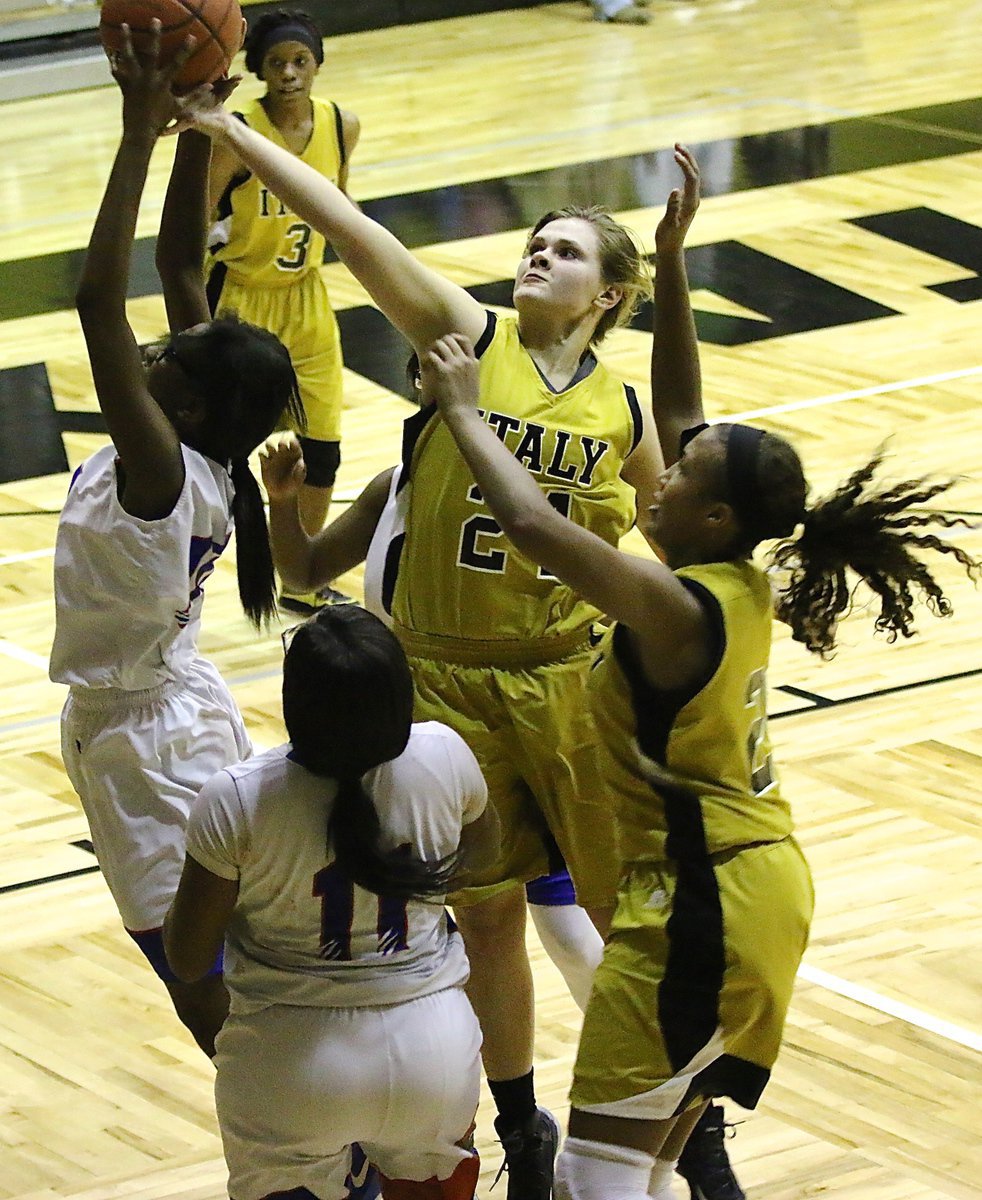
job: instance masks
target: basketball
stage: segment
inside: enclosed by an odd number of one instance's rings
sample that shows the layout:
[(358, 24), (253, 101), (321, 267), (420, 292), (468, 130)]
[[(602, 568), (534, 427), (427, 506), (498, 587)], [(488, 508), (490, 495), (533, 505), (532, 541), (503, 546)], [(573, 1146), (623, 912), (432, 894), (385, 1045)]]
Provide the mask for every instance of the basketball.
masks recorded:
[(160, 22), (160, 63), (167, 63), (179, 52), (189, 34), (197, 40), (192, 55), (176, 75), (173, 86), (176, 93), (189, 91), (200, 84), (212, 82), (227, 72), (232, 58), (240, 48), (242, 33), (242, 14), (238, 0), (102, 0), (99, 31), (102, 43), (107, 52), (123, 50), (122, 24), (130, 25), (134, 50), (140, 53), (150, 50), (150, 22), (156, 17)]

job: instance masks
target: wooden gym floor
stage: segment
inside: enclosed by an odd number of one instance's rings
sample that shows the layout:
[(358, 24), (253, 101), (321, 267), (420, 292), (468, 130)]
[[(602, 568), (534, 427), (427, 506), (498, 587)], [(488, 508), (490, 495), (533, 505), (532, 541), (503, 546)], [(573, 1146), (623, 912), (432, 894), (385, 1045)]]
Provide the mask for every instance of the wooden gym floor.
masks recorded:
[[(364, 131), (350, 177), (353, 193), (433, 264), (493, 304), (503, 304), (528, 221), (569, 197), (607, 203), (650, 242), (673, 176), (670, 147), (677, 138), (698, 148), (708, 195), (690, 237), (709, 412), (749, 416), (796, 439), (817, 492), (829, 487), (888, 437), (893, 475), (938, 472), (966, 477), (944, 504), (982, 517), (978, 464), (982, 447), (982, 130), (980, 5), (949, 0), (653, 0), (649, 28), (594, 25), (584, 4), (566, 3), (348, 36), (331, 42), (318, 89), (360, 114)], [(52, 625), (51, 550), (69, 469), (104, 440), (71, 301), (73, 282), (117, 140), (119, 97), (108, 88), (4, 104), (0, 200), (0, 974), (0, 1197), (21, 1200), (218, 1200), (225, 1184), (211, 1101), (211, 1070), (172, 1015), (162, 990), (124, 934), (86, 844), (87, 828), (60, 765), (57, 727), (63, 692), (45, 679)], [(919, 637), (892, 647), (874, 639), (865, 616), (845, 622), (839, 656), (822, 665), (778, 634), (770, 679), (774, 738), (818, 889), (817, 919), (788, 1023), (785, 1049), (761, 1108), (741, 1125), (729, 1149), (752, 1200), (964, 1200), (981, 1195), (980, 826), (977, 813), (982, 737), (978, 592), (943, 563), (956, 614), (945, 622), (922, 617)], [(348, 413), (335, 512), (399, 452), (399, 423), (409, 407), (395, 394), (403, 350), (337, 263), (326, 268), (344, 325)], [(210, 581), (203, 646), (225, 672), (260, 744), (280, 740), (278, 631), (257, 640), (236, 608), (230, 562)], [(580, 1020), (560, 980), (530, 936), (538, 979), (537, 1078), (541, 1100), (562, 1116)], [(172, 147), (163, 143), (155, 158), (139, 230), (131, 317), (141, 337), (164, 326), (151, 249)], [(646, 319), (610, 338), (603, 355), (647, 396)], [(480, 1123), (485, 1195), (499, 1161), (485, 1104)], [(982, 556), (982, 537), (970, 530), (951, 535)]]

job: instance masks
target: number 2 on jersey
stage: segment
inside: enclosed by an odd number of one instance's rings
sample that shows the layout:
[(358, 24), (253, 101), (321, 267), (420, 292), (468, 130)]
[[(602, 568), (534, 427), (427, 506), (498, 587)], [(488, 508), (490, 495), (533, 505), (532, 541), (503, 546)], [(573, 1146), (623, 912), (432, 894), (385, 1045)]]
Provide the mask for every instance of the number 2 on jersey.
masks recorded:
[[(464, 521), (461, 528), (457, 562), (459, 566), (488, 573), (504, 573), (507, 562), (507, 550), (488, 546), (485, 539), (499, 539), (504, 536), (500, 526), (491, 516), (482, 513), (473, 515)], [(571, 506), (571, 493), (563, 491), (545, 492), (547, 501), (562, 515), (568, 518)], [(540, 567), (537, 574), (540, 579), (556, 579), (553, 574)], [(480, 499), (475, 486), (468, 494), (468, 499)]]

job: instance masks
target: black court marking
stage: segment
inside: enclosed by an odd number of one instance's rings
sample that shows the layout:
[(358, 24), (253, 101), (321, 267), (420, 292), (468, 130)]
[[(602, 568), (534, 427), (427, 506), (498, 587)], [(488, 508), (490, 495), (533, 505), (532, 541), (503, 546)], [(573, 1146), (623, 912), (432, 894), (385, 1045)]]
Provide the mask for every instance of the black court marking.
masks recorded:
[(970, 302), (982, 298), (982, 280), (978, 273), (982, 268), (982, 229), (926, 207), (917, 207), (889, 213), (851, 219), (851, 224), (957, 265), (971, 273), (971, 278), (931, 285), (927, 289), (960, 303)]
[(24, 880), (17, 883), (0, 886), (0, 895), (14, 892), (50, 883), (87, 875), (100, 871), (99, 865), (95, 865), (30, 880)]
[[(971, 152), (982, 148), (982, 98), (945, 105), (842, 120), (733, 139), (721, 139), (692, 145), (701, 163), (703, 196), (709, 197)], [(602, 203), (617, 211), (645, 207), (661, 208), (679, 177), (671, 146), (646, 152), (364, 201), (362, 210), (391, 230), (409, 248), (529, 227), (543, 212), (571, 203)], [(84, 253), (83, 249), (0, 263), (0, 321), (71, 308)], [(135, 241), (129, 298), (159, 293), (160, 287), (153, 262), (155, 238)]]
[[(768, 715), (769, 723), (787, 717), (822, 711), (903, 692), (982, 675), (982, 667), (934, 678), (875, 690), (857, 695), (835, 700), (789, 685), (778, 685), (775, 690), (813, 701), (807, 706), (781, 713)], [(7, 885), (0, 886), (0, 895), (97, 872), (100, 868), (96, 865)], [(94, 854), (93, 845), (89, 839), (80, 839), (70, 844)]]
[[(779, 685), (774, 689), (799, 698), (811, 701), (810, 708), (829, 707), (834, 703), (831, 699), (792, 685)], [(768, 719), (777, 719), (769, 716)], [(798, 711), (808, 711), (806, 710), (795, 710)]]
[[(0, 886), (0, 895), (9, 893), (49, 883), (91, 874), (100, 871), (100, 866), (96, 865), (89, 866), (34, 879), (21, 881), (14, 884)], [(94, 855), (94, 846), (90, 839), (79, 839), (69, 843), (73, 846)]]
[(42, 363), (0, 371), (0, 430), (4, 431), (0, 443), (0, 483), (58, 473), (69, 469), (46, 369)]
[(837, 699), (827, 698), (790, 685), (778, 685), (775, 690), (799, 697), (811, 699), (813, 703), (800, 708), (768, 715), (769, 722), (804, 714), (838, 708), (868, 700), (920, 689), (924, 687), (975, 677), (982, 675), (982, 668), (975, 668), (942, 676), (927, 680), (921, 680), (910, 683), (891, 686)]

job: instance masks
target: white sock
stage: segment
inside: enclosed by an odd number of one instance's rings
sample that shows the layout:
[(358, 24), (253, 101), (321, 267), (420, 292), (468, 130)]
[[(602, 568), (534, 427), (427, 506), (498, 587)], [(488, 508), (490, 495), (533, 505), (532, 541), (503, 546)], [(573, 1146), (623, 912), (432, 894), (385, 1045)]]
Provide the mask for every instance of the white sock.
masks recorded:
[(655, 1161), (653, 1156), (644, 1152), (615, 1145), (571, 1137), (567, 1137), (556, 1164), (555, 1187), (555, 1200), (648, 1200), (648, 1184)]

